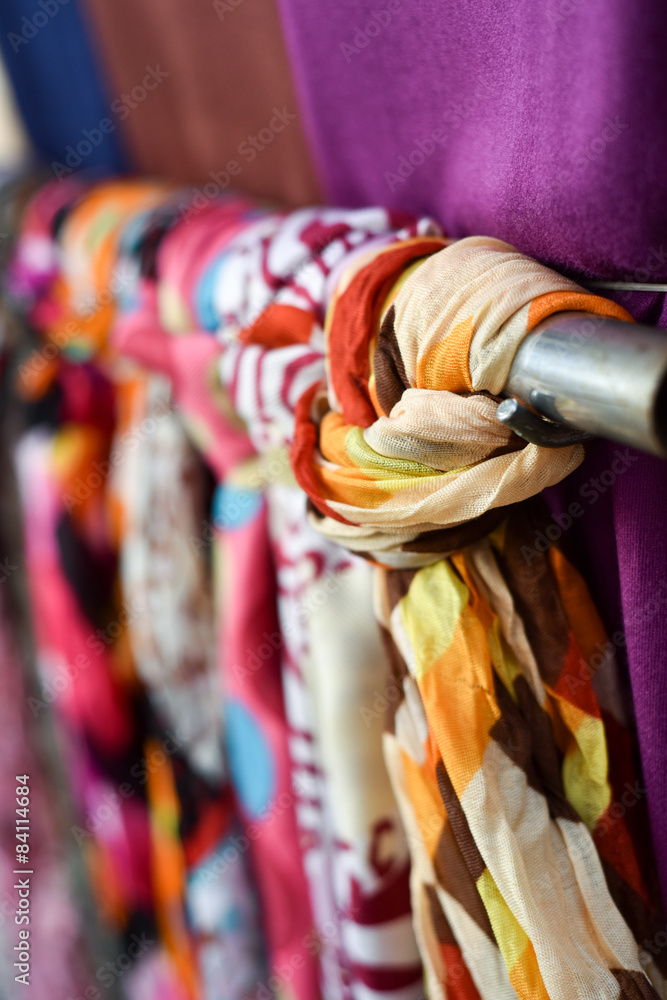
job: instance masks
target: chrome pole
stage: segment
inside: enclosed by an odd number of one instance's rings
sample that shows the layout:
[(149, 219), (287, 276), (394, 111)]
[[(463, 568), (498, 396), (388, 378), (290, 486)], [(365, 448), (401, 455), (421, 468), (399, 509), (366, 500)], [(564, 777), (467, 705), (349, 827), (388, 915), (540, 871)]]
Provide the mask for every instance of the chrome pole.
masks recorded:
[[(636, 324), (630, 324), (581, 312), (559, 313), (542, 322), (524, 341), (515, 357), (504, 394), (520, 401), (550, 420), (577, 430), (604, 437), (667, 458), (667, 332)], [(549, 424), (509, 399), (499, 406), (498, 418), (521, 433), (521, 417), (542, 425), (542, 432), (552, 436), (554, 445), (567, 443), (567, 429)]]

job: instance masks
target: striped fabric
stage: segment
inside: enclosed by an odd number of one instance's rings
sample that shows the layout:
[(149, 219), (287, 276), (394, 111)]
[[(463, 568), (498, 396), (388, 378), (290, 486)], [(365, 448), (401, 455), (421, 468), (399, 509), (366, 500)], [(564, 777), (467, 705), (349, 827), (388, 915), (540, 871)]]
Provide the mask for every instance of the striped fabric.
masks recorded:
[[(348, 260), (375, 247), (438, 229), (429, 219), (416, 220), (376, 208), (352, 212), (318, 208), (260, 218), (225, 242), (219, 233), (216, 247), (198, 267), (184, 261), (183, 236), (176, 230), (166, 238), (157, 262), (162, 282), (163, 323), (173, 330), (175, 317), (193, 311), (201, 325), (215, 331), (224, 346), (219, 365), (220, 379), (263, 460), (230, 478), (236, 488), (261, 481), (268, 500), (270, 537), (277, 575), (283, 685), (293, 764), (293, 788), (316, 933), (309, 941), (320, 962), (322, 995), (329, 1000), (416, 1000), (423, 995), (422, 969), (411, 923), (409, 888), (409, 857), (382, 755), (383, 712), (376, 712), (370, 719), (349, 709), (387, 687), (387, 665), (372, 618), (372, 575), (369, 565), (316, 533), (306, 518), (305, 495), (293, 484), (286, 447), (293, 438), (295, 408), (302, 394), (325, 375), (323, 327), (329, 291)], [(254, 676), (243, 662), (240, 677), (231, 682), (246, 691)], [(189, 240), (196, 224), (192, 219), (185, 228)], [(341, 752), (340, 731), (346, 732), (345, 752)], [(341, 619), (350, 625), (342, 631), (336, 627)], [(184, 276), (196, 270), (196, 281)]]

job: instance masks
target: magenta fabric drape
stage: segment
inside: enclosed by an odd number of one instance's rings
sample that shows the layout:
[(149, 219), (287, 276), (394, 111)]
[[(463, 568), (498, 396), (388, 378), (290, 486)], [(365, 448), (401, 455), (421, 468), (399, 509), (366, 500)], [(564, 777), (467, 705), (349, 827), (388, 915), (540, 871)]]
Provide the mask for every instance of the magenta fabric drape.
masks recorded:
[[(659, 0), (632, 7), (618, 0), (551, 0), (531, 6), (514, 0), (501, 4), (424, 0), (344, 0), (325, 9), (304, 0), (280, 0), (283, 27), (315, 159), (329, 200), (344, 205), (383, 204), (436, 217), (452, 237), (485, 234), (508, 240), (522, 251), (576, 277), (646, 282), (667, 281), (667, 119), (663, 113), (667, 82), (667, 20)], [(591, 478), (614, 479), (583, 504), (585, 514), (569, 528), (574, 548), (611, 634), (619, 633), (618, 654), (627, 654), (649, 806), (663, 892), (667, 896), (667, 618), (660, 588), (667, 564), (667, 464), (636, 453), (620, 475), (611, 471), (620, 447), (597, 442), (580, 470), (550, 497), (555, 509), (579, 500)], [(667, 325), (662, 295), (624, 294), (622, 302), (639, 321)]]

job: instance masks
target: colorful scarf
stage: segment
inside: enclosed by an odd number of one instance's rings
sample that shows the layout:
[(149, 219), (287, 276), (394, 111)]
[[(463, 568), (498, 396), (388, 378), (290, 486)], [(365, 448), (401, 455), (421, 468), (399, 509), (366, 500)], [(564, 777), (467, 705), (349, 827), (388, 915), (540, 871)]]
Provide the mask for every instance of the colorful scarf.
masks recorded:
[[(375, 209), (354, 213), (311, 209), (289, 216), (251, 217), (247, 229), (234, 232), (230, 240), (196, 237), (197, 225), (205, 232), (205, 220), (189, 222), (183, 233), (177, 228), (166, 237), (158, 253), (159, 299), (164, 326), (182, 334), (178, 320), (195, 312), (201, 325), (218, 331), (225, 345), (220, 370), (232, 404), (245, 419), (252, 440), (267, 460), (234, 473), (219, 496), (218, 512), (230, 543), (245, 523), (241, 505), (261, 487), (267, 490), (271, 539), (278, 575), (278, 601), (283, 635), (265, 629), (255, 649), (247, 642), (242, 661), (236, 656), (226, 677), (231, 706), (241, 690), (245, 699), (269, 665), (271, 640), (279, 647), (292, 756), (292, 785), (317, 934), (306, 936), (308, 951), (320, 961), (323, 993), (330, 998), (350, 996), (356, 982), (378, 996), (397, 989), (421, 993), (421, 971), (409, 918), (407, 854), (381, 756), (381, 712), (371, 728), (361, 717), (350, 733), (350, 754), (342, 759), (334, 738), (323, 745), (326, 728), (317, 716), (330, 717), (337, 697), (345, 716), (356, 691), (385, 687), (386, 665), (370, 620), (370, 573), (360, 560), (355, 570), (349, 557), (317, 536), (306, 523), (303, 496), (294, 486), (285, 449), (293, 434), (294, 407), (303, 390), (324, 375), (322, 324), (331, 271), (357, 249), (396, 238), (395, 226), (406, 225), (405, 234), (433, 227), (428, 219), (416, 222)], [(330, 629), (311, 634), (311, 620), (324, 614), (335, 591), (348, 616), (362, 597), (368, 612), (359, 616), (354, 656), (347, 641), (331, 642)], [(346, 599), (346, 582), (360, 578)], [(240, 342), (229, 339), (246, 324)], [(255, 342), (267, 339), (274, 350)]]
[[(263, 941), (247, 856), (233, 850), (239, 831), (223, 755), (223, 721), (212, 588), (206, 545), (194, 545), (207, 507), (206, 472), (173, 408), (170, 385), (163, 375), (138, 376), (118, 388), (120, 416), (112, 449), (116, 458), (110, 477), (110, 499), (117, 509), (122, 593), (130, 607), (141, 609), (127, 624), (134, 662), (159, 719), (177, 736), (179, 753), (175, 756), (161, 754), (160, 740), (152, 738), (145, 753), (165, 762), (149, 772), (147, 786), (151, 811), (154, 852), (154, 881), (158, 894), (159, 925), (192, 996), (219, 996), (231, 1000), (248, 995), (264, 974)], [(217, 878), (215, 866), (223, 864), (229, 873), (226, 879)], [(232, 861), (219, 861), (233, 851)]]
[(329, 393), (316, 387), (299, 402), (293, 459), (296, 476), (317, 509), (313, 519), (324, 534), (371, 556), (381, 567), (375, 605), (389, 641), (394, 671), (393, 721), (386, 739), (387, 761), (411, 843), (413, 911), (432, 997), (570, 998), (664, 996), (665, 957), (650, 955), (644, 944), (660, 926), (646, 827), (613, 809), (626, 786), (634, 787), (627, 719), (619, 694), (613, 654), (582, 580), (558, 548), (538, 552), (532, 544), (541, 525), (539, 509), (521, 503), (567, 475), (584, 457), (579, 445), (551, 451), (518, 440), (493, 419), (517, 347), (536, 323), (557, 311), (577, 309), (628, 320), (621, 307), (591, 295), (497, 240), (472, 237), (441, 249), (406, 271), (410, 260), (429, 251), (388, 249), (343, 278), (327, 317)]
[[(32, 598), (46, 682), (75, 670), (56, 706), (58, 715), (65, 715), (79, 754), (70, 761), (80, 816), (75, 835), (86, 855), (101, 911), (113, 926), (130, 935), (131, 927), (147, 926), (154, 946), (135, 964), (127, 982), (129, 996), (169, 996), (177, 1000), (214, 997), (237, 1000), (251, 994), (266, 974), (255, 895), (250, 883), (247, 857), (235, 850), (240, 828), (222, 762), (222, 719), (210, 583), (202, 555), (190, 542), (204, 509), (202, 468), (172, 408), (169, 382), (159, 375), (148, 379), (108, 348), (108, 337), (119, 291), (132, 285), (130, 270), (118, 284), (120, 237), (160, 200), (152, 187), (126, 185), (89, 199), (83, 191), (60, 222), (59, 237), (66, 244), (85, 244), (75, 282), (53, 273), (50, 282), (28, 268), (29, 254), (16, 255), (14, 276), (36, 295), (29, 317), (44, 326), (53, 350), (52, 381), (65, 400), (59, 416), (65, 422), (55, 435), (26, 436), (21, 447)], [(95, 633), (89, 620), (103, 585), (72, 595), (64, 579), (62, 524), (67, 528), (66, 540), (110, 554), (112, 561), (106, 582), (120, 587), (120, 598), (106, 594), (108, 627)], [(56, 199), (41, 198), (41, 230), (49, 233), (48, 212), (62, 209)], [(147, 694), (151, 706), (140, 706), (141, 719), (132, 718), (131, 703)], [(82, 565), (77, 551), (74, 567), (77, 585), (90, 563)], [(39, 368), (40, 353), (26, 361), (27, 374)], [(91, 357), (96, 364), (72, 364), (63, 357)], [(76, 286), (94, 289), (94, 297), (73, 295)], [(114, 376), (115, 389), (112, 396), (101, 369)], [(115, 553), (120, 554), (120, 579), (114, 582)]]
[[(650, 946), (662, 929), (643, 802), (625, 806), (625, 791), (637, 788), (631, 731), (614, 656), (583, 582), (562, 549), (533, 544), (545, 524), (536, 494), (567, 476), (584, 458), (581, 445), (549, 450), (518, 440), (494, 415), (516, 351), (527, 332), (556, 311), (581, 310), (628, 320), (628, 314), (494, 239), (447, 242), (435, 223), (377, 209), (273, 211), (232, 195), (212, 201), (194, 217), (179, 215), (178, 192), (128, 181), (77, 193), (70, 208), (53, 196), (38, 196), (58, 217), (58, 254), (44, 253), (30, 281), (17, 263), (12, 279), (33, 299), (30, 316), (70, 358), (89, 358), (119, 387), (136, 427), (154, 393), (170, 403), (158, 444), (145, 445), (116, 482), (122, 591), (154, 592), (156, 613), (131, 628), (132, 658), (161, 714), (176, 720), (180, 702), (199, 723), (198, 739), (148, 783), (152, 893), (162, 940), (191, 996), (207, 982), (203, 923), (215, 872), (229, 888), (247, 851), (257, 876), (271, 963), (258, 993), (317, 1000), (317, 973), (325, 1000), (419, 997), (424, 989), (415, 935), (432, 998), (667, 997), (660, 949)], [(188, 817), (208, 800), (200, 783), (215, 740), (215, 719), (195, 679), (208, 677), (212, 631), (201, 537), (216, 548), (218, 647), (229, 771), (244, 824), (229, 851), (206, 855), (216, 837), (188, 836)], [(197, 530), (197, 473), (182, 428), (204, 455), (218, 483), (210, 523)], [(180, 554), (184, 578), (165, 588), (155, 570), (161, 551)], [(221, 922), (208, 968), (225, 968), (230, 946)], [(245, 954), (255, 962), (249, 905)], [(254, 974), (246, 964), (234, 988), (245, 989)], [(30, 215), (29, 232), (55, 232)], [(371, 622), (371, 603), (380, 624), (385, 652)]]
[[(246, 434), (222, 413), (215, 401), (223, 392), (211, 378), (222, 347), (210, 337), (193, 331), (187, 292), (194, 278), (219, 246), (225, 247), (248, 207), (241, 201), (213, 207), (206, 217), (166, 232), (154, 246), (155, 270), (152, 278), (144, 277), (125, 300), (112, 340), (118, 351), (168, 375), (184, 426), (198, 445), (220, 483), (212, 512), (188, 524), (183, 536), (192, 550), (188, 558), (214, 548), (216, 576), (216, 603), (219, 627), (217, 663), (224, 701), (211, 704), (224, 723), (229, 772), (243, 823), (209, 874), (216, 885), (224, 885), (230, 878), (228, 869), (248, 857), (256, 874), (269, 955), (269, 970), (258, 970), (252, 987), (282, 982), (285, 996), (317, 997), (317, 962), (306, 944), (314, 932), (296, 827), (287, 734), (282, 695), (278, 646), (266, 647), (265, 635), (277, 636), (273, 575), (266, 535), (266, 506), (259, 491), (243, 496), (232, 521), (224, 516), (235, 488), (229, 481), (236, 467), (254, 453)], [(288, 892), (294, 896), (291, 919), (286, 921), (284, 901)], [(191, 254), (183, 256), (180, 236)], [(244, 671), (247, 663), (257, 664), (258, 669)]]
[[(371, 249), (438, 230), (430, 219), (414, 220), (378, 209), (349, 212), (310, 209), (290, 214), (262, 244), (263, 310), (251, 324), (253, 312), (232, 281), (220, 281), (214, 291), (225, 349), (220, 361), (221, 378), (257, 449), (266, 454), (271, 539), (277, 568), (283, 652), (283, 674), (300, 823), (307, 846), (304, 863), (309, 876), (312, 905), (318, 930), (323, 992), (326, 998), (381, 997), (400, 992), (405, 999), (423, 995), (422, 973), (410, 921), (408, 856), (400, 820), (382, 760), (383, 710), (363, 717), (357, 708), (388, 685), (387, 663), (371, 623), (371, 573), (368, 566), (316, 534), (307, 522), (304, 496), (289, 476), (286, 449), (294, 436), (294, 413), (301, 395), (324, 375), (322, 327), (329, 295), (345, 265)], [(225, 264), (235, 276), (249, 254), (245, 249), (238, 263), (231, 248)], [(229, 333), (246, 323), (238, 336), (228, 344)], [(350, 631), (336, 628), (339, 619), (350, 623)], [(345, 748), (341, 749), (340, 733), (345, 732)]]

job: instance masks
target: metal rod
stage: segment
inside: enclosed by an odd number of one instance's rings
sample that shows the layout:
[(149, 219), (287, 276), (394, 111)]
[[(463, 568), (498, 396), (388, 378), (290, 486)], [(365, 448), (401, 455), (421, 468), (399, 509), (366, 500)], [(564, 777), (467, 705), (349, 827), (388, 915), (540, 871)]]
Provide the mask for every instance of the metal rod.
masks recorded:
[(603, 318), (582, 311), (556, 314), (544, 321), (527, 337), (516, 354), (504, 392), (508, 396), (513, 396), (551, 420), (667, 458), (667, 333), (649, 327)]

